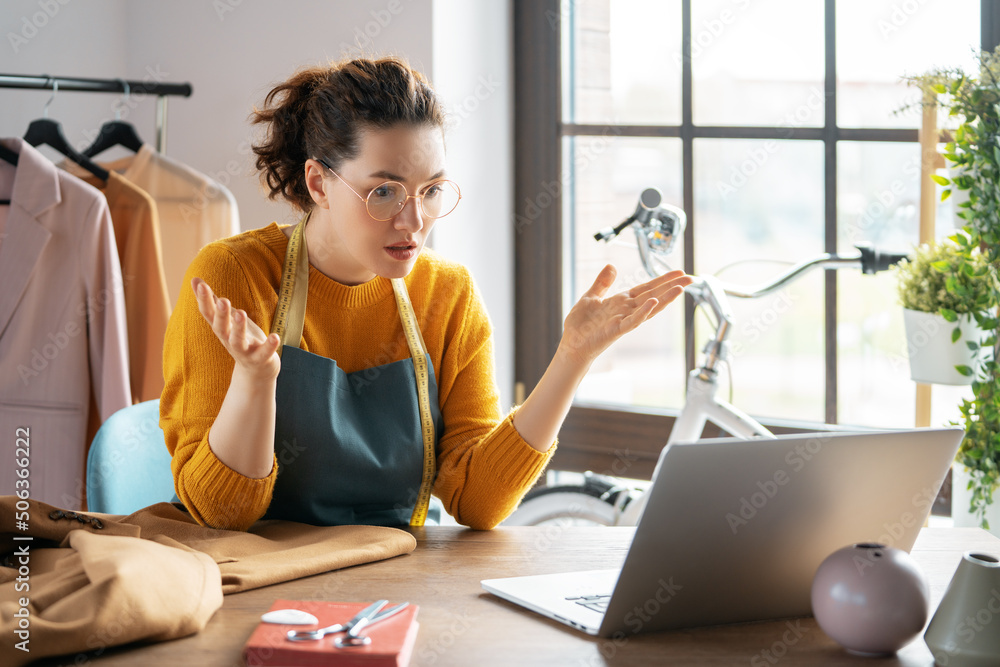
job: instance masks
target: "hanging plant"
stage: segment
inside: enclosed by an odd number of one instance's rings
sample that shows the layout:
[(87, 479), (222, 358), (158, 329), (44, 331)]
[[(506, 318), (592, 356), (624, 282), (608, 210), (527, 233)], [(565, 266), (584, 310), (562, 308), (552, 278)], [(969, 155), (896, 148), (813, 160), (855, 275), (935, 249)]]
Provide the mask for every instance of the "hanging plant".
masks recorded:
[[(953, 128), (951, 140), (945, 145), (944, 158), (956, 167), (953, 179), (938, 175), (931, 177), (943, 187), (942, 200), (947, 199), (955, 190), (968, 191), (968, 200), (959, 205), (959, 216), (964, 222), (962, 232), (951, 237), (961, 252), (945, 285), (947, 292), (967, 303), (985, 336), (980, 343), (968, 343), (983, 348), (974, 363), (956, 367), (961, 374), (972, 378), (973, 399), (963, 399), (960, 408), (965, 435), (956, 460), (970, 470), (971, 510), (985, 529), (989, 526), (984, 514), (994, 500), (994, 493), (1000, 483), (1000, 373), (998, 340), (1000, 292), (997, 276), (1000, 265), (1000, 50), (979, 52), (979, 72), (967, 73), (959, 68), (935, 69), (923, 75), (903, 78), (910, 84), (918, 87), (946, 112)], [(989, 294), (984, 299), (979, 288), (971, 288), (966, 278), (985, 286)], [(957, 321), (956, 312), (941, 311), (949, 321)]]
[[(975, 318), (976, 313), (988, 310), (994, 293), (988, 278), (989, 267), (981, 251), (956, 243), (957, 236), (931, 244), (924, 244), (914, 249), (909, 258), (898, 263), (890, 268), (897, 281), (897, 289), (905, 326), (911, 378), (918, 382), (958, 385), (970, 385), (974, 379), (958, 372), (957, 367), (974, 365), (976, 355), (982, 354), (980, 343), (982, 335)], [(953, 331), (948, 330), (949, 321), (957, 325)], [(968, 275), (962, 268), (973, 267)]]

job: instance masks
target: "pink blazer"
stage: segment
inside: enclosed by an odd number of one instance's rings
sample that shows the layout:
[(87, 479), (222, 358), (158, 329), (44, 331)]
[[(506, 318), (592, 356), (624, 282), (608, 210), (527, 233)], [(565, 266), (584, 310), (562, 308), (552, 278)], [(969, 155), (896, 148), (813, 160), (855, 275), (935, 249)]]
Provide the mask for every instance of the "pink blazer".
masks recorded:
[[(56, 168), (45, 156), (19, 138), (0, 140), (20, 156), (16, 169), (0, 162), (0, 188), (12, 196), (0, 243), (0, 454), (0, 494), (14, 494), (27, 487), (32, 498), (70, 508), (79, 508), (83, 497), (88, 411), (92, 394), (102, 421), (130, 403), (127, 338), (122, 277), (108, 205), (99, 190)], [(26, 479), (17, 474), (28, 463)]]

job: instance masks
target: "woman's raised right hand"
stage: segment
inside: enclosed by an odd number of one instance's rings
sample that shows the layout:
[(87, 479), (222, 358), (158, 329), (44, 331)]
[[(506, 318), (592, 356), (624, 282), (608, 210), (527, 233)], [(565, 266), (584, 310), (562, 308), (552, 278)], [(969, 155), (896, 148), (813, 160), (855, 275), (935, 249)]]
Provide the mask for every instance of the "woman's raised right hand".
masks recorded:
[(205, 281), (197, 277), (192, 279), (192, 287), (196, 295), (199, 311), (210, 325), (215, 334), (242, 370), (252, 379), (269, 380), (276, 378), (280, 369), (280, 358), (277, 352), (281, 341), (277, 334), (268, 335), (240, 309), (234, 309), (228, 299), (217, 297)]

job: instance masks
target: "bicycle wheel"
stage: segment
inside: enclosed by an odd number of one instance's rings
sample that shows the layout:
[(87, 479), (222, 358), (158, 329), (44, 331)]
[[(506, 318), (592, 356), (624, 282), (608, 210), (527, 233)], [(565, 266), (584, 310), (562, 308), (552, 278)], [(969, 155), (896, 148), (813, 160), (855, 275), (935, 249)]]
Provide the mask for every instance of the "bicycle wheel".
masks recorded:
[(581, 485), (572, 485), (544, 487), (529, 492), (518, 507), (501, 525), (510, 526), (549, 525), (586, 525), (609, 526), (615, 525), (618, 517), (629, 501), (629, 497), (622, 498), (620, 494), (628, 494), (628, 490), (596, 478), (589, 478)]

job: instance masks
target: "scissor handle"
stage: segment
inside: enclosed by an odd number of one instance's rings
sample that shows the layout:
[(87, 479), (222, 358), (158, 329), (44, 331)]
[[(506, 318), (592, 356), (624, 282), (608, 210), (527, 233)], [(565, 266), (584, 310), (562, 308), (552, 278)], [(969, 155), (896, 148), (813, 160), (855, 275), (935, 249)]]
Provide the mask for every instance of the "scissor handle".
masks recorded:
[[(388, 600), (379, 600), (360, 612), (346, 623), (341, 623), (314, 630), (289, 630), (286, 634), (287, 639), (293, 641), (313, 641), (322, 639), (325, 635), (347, 631), (347, 636), (343, 642), (343, 646), (358, 646), (370, 643), (370, 639), (366, 637), (359, 637), (360, 631), (368, 625), (378, 622), (395, 614), (407, 607), (409, 603), (402, 603), (385, 610), (382, 609), (388, 604)], [(337, 643), (342, 642), (339, 637)]]
[(334, 645), (338, 648), (349, 648), (368, 645), (372, 642), (371, 638), (367, 635), (361, 636), (352, 636), (348, 634), (334, 639)]
[(366, 625), (371, 625), (382, 621), (392, 616), (401, 611), (410, 604), (405, 602), (380, 612), (364, 623), (360, 623), (349, 629), (345, 636), (336, 638), (333, 644), (338, 648), (348, 648), (368, 645), (373, 640), (367, 635), (363, 636), (359, 634), (361, 629)]
[(342, 622), (326, 627), (312, 630), (289, 630), (286, 634), (288, 640), (295, 641), (300, 641), (319, 640), (328, 634), (341, 632), (349, 628)]

